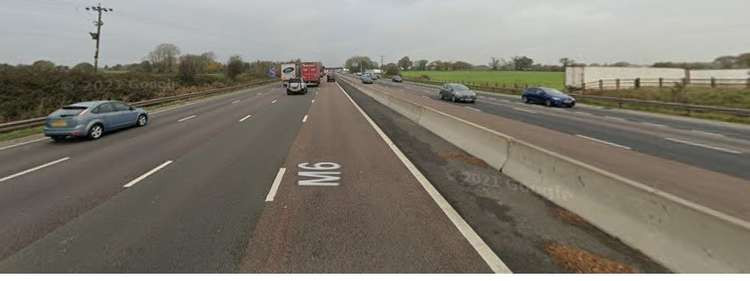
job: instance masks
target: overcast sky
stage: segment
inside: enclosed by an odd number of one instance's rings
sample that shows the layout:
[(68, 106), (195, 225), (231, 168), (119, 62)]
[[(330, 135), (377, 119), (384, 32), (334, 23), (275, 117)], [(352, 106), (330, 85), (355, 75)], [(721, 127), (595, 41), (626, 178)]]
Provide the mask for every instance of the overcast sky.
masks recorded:
[[(101, 64), (133, 63), (140, 60), (159, 43), (174, 43), (185, 53), (215, 52), (222, 60), (233, 54), (240, 54), (247, 60), (285, 60), (297, 58), (307, 61), (322, 61), (327, 65), (340, 65), (351, 55), (367, 55), (378, 62), (383, 55), (387, 63), (406, 55), (414, 59), (464, 60), (476, 64), (486, 64), (490, 57), (529, 56), (542, 63), (556, 64), (560, 57), (569, 57), (585, 63), (626, 61), (647, 65), (657, 61), (709, 61), (720, 55), (750, 52), (750, 0), (485, 0), (379, 0), (365, 1), (345, 0), (301, 1), (203, 0), (102, 0), (102, 4), (115, 10), (104, 18)], [(71, 64), (92, 60), (94, 45), (88, 34), (94, 27), (95, 15), (83, 9), (97, 2), (87, 0), (2, 0), (0, 7), (0, 62), (15, 64), (47, 59), (59, 64)]]

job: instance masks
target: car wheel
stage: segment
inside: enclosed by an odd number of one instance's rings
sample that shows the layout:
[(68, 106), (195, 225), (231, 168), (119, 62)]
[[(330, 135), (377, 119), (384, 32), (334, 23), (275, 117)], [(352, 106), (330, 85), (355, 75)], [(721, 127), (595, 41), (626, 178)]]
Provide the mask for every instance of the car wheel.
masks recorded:
[(95, 124), (89, 129), (88, 136), (89, 139), (96, 140), (102, 137), (103, 133), (103, 126), (100, 124)]
[(547, 107), (551, 107), (552, 106), (552, 102), (550, 100), (546, 100), (545, 103), (545, 104)]
[(139, 115), (137, 121), (137, 126), (139, 127), (143, 127), (147, 125), (148, 123), (148, 118), (147, 116), (142, 114), (143, 115)]
[(523, 96), (522, 98), (522, 102), (526, 104), (530, 103), (529, 102), (529, 99), (527, 97)]

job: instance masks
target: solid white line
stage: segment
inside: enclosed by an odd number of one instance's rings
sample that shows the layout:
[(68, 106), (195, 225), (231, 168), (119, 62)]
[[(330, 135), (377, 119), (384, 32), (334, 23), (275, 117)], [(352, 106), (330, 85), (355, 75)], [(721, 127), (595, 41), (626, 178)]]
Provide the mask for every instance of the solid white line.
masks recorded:
[(146, 173), (135, 179), (131, 181), (123, 186), (125, 188), (129, 188), (133, 186), (144, 179), (162, 169), (168, 165), (169, 165), (174, 162), (170, 160), (160, 165)]
[(725, 148), (717, 147), (704, 144), (696, 143), (684, 140), (671, 138), (666, 138), (666, 140), (679, 143), (696, 146), (704, 148), (716, 150), (733, 154), (742, 154), (742, 152)]
[(618, 117), (606, 116), (603, 117), (606, 119), (617, 121), (624, 122), (629, 122), (626, 119)]
[(655, 127), (661, 127), (663, 128), (668, 127), (666, 125), (654, 123), (646, 122), (640, 122), (641, 124)]
[(304, 123), (308, 120), (308, 115), (305, 115), (302, 120), (303, 124)]
[(416, 179), (444, 213), (475, 250), (487, 264), (494, 273), (513, 273), (471, 227), (457, 212), (450, 204), (415, 166), (379, 127), (359, 106), (337, 82), (337, 85), (350, 101), (364, 117), (377, 133)]
[(274, 104), (279, 100), (274, 100), (273, 99), (272, 104)]
[(252, 115), (248, 115), (239, 120), (239, 122), (243, 122), (248, 119), (252, 117)]
[(579, 137), (592, 141), (600, 143), (605, 144), (616, 147), (628, 150), (631, 150), (632, 148), (614, 143), (598, 139), (581, 135), (576, 135)]
[(475, 111), (480, 112), (482, 112), (481, 109), (476, 108), (468, 106), (465, 106), (465, 108)]
[(709, 132), (698, 130), (690, 130), (694, 133), (705, 135), (713, 136), (718, 137), (725, 137), (724, 135), (716, 133)]
[(0, 182), (3, 182), (23, 175), (42, 169), (59, 163), (70, 159), (70, 157), (67, 157), (47, 163), (30, 169), (2, 178), (0, 178)]
[(183, 122), (197, 117), (197, 115), (192, 115), (187, 117), (177, 120), (179, 121), (176, 122)]
[(231, 103), (234, 104), (235, 104), (240, 102), (240, 100), (236, 100)]
[(514, 110), (523, 112), (536, 114), (539, 113), (539, 112), (531, 110), (523, 109), (524, 108), (513, 107)]
[(0, 147), (0, 151), (4, 150), (21, 146), (28, 144), (34, 143), (46, 140), (49, 140), (49, 138), (45, 137), (46, 138), (41, 138), (28, 141), (11, 145), (3, 147)]
[(265, 201), (268, 202), (272, 202), (274, 199), (279, 187), (281, 183), (286, 170), (285, 168), (280, 168), (273, 182), (270, 190), (267, 196)]

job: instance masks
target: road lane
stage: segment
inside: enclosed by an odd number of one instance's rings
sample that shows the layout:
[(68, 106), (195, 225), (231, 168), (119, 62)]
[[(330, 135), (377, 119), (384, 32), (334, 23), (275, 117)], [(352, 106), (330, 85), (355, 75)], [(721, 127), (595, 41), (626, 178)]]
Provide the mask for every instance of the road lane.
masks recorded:
[[(286, 97), (278, 90), (272, 95), (266, 95), (250, 105), (255, 108), (236, 108), (205, 113), (192, 124), (205, 129), (195, 130), (197, 135), (185, 135), (174, 139), (176, 131), (166, 135), (170, 139), (159, 139), (163, 144), (154, 158), (140, 156), (153, 163), (139, 165), (140, 169), (130, 168), (128, 173), (99, 188), (114, 187), (121, 190), (123, 184), (168, 159), (173, 159), (174, 163), (143, 179), (133, 187), (119, 192), (0, 263), (0, 272), (223, 272), (235, 270), (247, 240), (247, 232), (251, 230), (272, 180), (301, 124), (299, 120), (308, 112), (310, 96)], [(235, 117), (245, 112), (253, 112), (253, 122), (240, 124)], [(163, 151), (173, 146), (181, 146), (180, 150), (168, 154)], [(271, 99), (279, 99), (278, 105), (270, 106)], [(185, 146), (178, 144), (185, 141)]]
[[(254, 97), (235, 107), (214, 107), (213, 111), (201, 113), (202, 117), (186, 123), (176, 123), (174, 118), (185, 113), (177, 113), (170, 118), (159, 120), (144, 128), (122, 131), (93, 142), (85, 141), (50, 145), (59, 151), (42, 149), (38, 154), (30, 154), (28, 158), (54, 159), (59, 154), (72, 157), (62, 166), (54, 166), (36, 172), (31, 175), (0, 183), (0, 224), (5, 225), (0, 231), (0, 260), (12, 254), (121, 192), (123, 185), (167, 160), (175, 160), (200, 145), (211, 141), (221, 134), (238, 126), (250, 128), (258, 127), (253, 122), (242, 125), (236, 122), (239, 117), (251, 113), (255, 116), (263, 115), (272, 109), (269, 102), (273, 99), (286, 99), (280, 88), (269, 95)], [(279, 111), (287, 110), (277, 106)], [(234, 141), (243, 139), (239, 136)]]
[[(148, 129), (158, 127), (168, 122), (173, 122), (172, 118), (181, 118), (192, 114), (212, 111), (226, 106), (228, 101), (247, 96), (241, 103), (252, 102), (256, 95), (265, 91), (273, 90), (280, 94), (281, 90), (278, 84), (272, 84), (254, 88), (237, 91), (201, 99), (182, 104), (157, 109), (150, 114)], [(60, 153), (74, 153), (73, 147), (77, 147), (76, 143), (86, 143), (84, 142), (69, 142), (64, 144), (64, 149), (61, 144), (54, 143), (48, 138), (41, 138), (16, 144), (9, 144), (0, 149), (0, 159), (16, 159), (12, 162), (0, 161), (0, 174), (7, 172), (8, 168), (13, 168), (50, 158), (50, 155), (60, 155)], [(108, 137), (106, 133), (102, 141)], [(130, 129), (123, 132), (117, 134), (123, 134)]]
[[(750, 141), (739, 138), (729, 137), (719, 137), (715, 134), (698, 133), (694, 130), (684, 130), (680, 129), (650, 126), (616, 117), (608, 116), (595, 116), (575, 114), (577, 110), (550, 108), (520, 103), (500, 103), (482, 98), (473, 106), (484, 112), (565, 133), (572, 135), (582, 135), (631, 148), (636, 151), (666, 159), (680, 162), (702, 168), (750, 180), (750, 149)], [(434, 100), (439, 100), (435, 92), (429, 93), (422, 91), (405, 91), (406, 95), (411, 93), (429, 97)], [(687, 140), (693, 143), (705, 144), (702, 146), (676, 145), (669, 139), (676, 139)], [(382, 87), (383, 82), (375, 88), (389, 90), (394, 86)], [(741, 153), (726, 153), (727, 151), (739, 152)]]
[[(639, 123), (650, 123), (682, 130), (689, 130), (698, 129), (703, 131), (716, 133), (735, 138), (750, 141), (750, 126), (742, 124), (738, 124), (684, 117), (664, 115), (660, 114), (627, 110), (611, 109), (594, 106), (583, 105), (575, 108), (573, 111), (580, 114), (617, 117)], [(425, 85), (408, 82), (406, 83), (393, 83), (386, 81), (380, 83), (387, 86), (395, 86), (423, 93), (430, 94), (436, 93), (436, 87)], [(502, 102), (520, 105), (523, 104), (518, 96), (484, 92), (479, 90), (480, 97)]]
[(338, 87), (325, 82), (319, 90), (319, 95), (309, 114), (310, 118), (304, 125), (296, 139), (283, 166), (287, 170), (273, 201), (268, 203), (247, 247), (247, 256), (240, 270), (252, 272), (487, 272), (491, 269), (487, 265), (399, 160)]

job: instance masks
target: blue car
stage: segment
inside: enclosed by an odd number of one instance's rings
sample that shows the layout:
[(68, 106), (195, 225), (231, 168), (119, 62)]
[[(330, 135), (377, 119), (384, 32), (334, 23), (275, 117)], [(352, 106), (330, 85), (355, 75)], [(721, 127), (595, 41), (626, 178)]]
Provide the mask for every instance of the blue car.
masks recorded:
[(539, 88), (528, 88), (523, 92), (522, 97), (522, 101), (525, 103), (534, 103), (543, 104), (549, 107), (553, 106), (564, 107), (569, 107), (571, 108), (575, 106), (576, 102), (575, 98), (574, 98), (555, 89), (541, 87)]
[(43, 130), (45, 135), (51, 138), (55, 141), (59, 141), (73, 137), (86, 137), (93, 140), (101, 138), (104, 133), (124, 128), (136, 126), (140, 127), (148, 125), (148, 113), (143, 109), (130, 106), (122, 102), (116, 101), (92, 101), (90, 102), (83, 102), (65, 106), (49, 115), (46, 120)]

